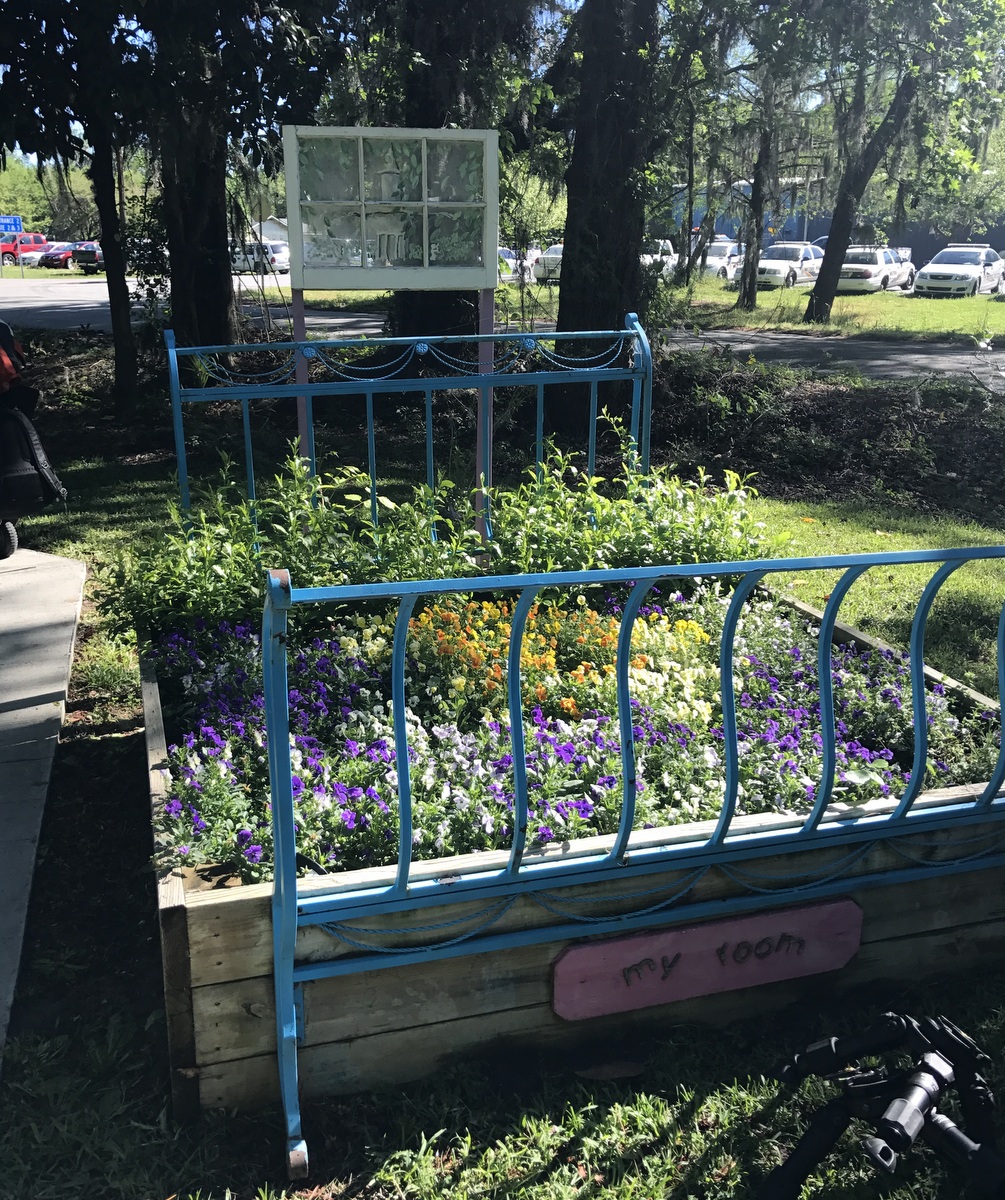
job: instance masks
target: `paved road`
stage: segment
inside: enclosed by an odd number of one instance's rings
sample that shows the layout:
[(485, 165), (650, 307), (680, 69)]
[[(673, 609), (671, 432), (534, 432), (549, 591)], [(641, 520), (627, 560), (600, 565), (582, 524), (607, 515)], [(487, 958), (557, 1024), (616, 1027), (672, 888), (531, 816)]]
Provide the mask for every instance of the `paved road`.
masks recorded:
[[(684, 332), (670, 332), (666, 335), (671, 344), (689, 348), (728, 346), (741, 359), (753, 354), (759, 361), (812, 367), (824, 371), (853, 365), (865, 375), (880, 378), (899, 378), (938, 373), (957, 373), (983, 370), (973, 348), (953, 343), (913, 343), (781, 333), (753, 333), (741, 331), (722, 331), (695, 337)], [(18, 330), (34, 328), (90, 328), (110, 331), (105, 277), (63, 276), (51, 279), (19, 279), (8, 267), (0, 279), (0, 317)], [(382, 326), (381, 316), (307, 311), (308, 331), (336, 335), (380, 334)], [(253, 320), (262, 321), (262, 307), (255, 305), (247, 278), (234, 277), (248, 299), (244, 309)], [(290, 329), (287, 309), (272, 308), (271, 316), (281, 329)]]
[[(17, 268), (5, 268), (0, 281), (0, 318), (19, 331), (35, 328), (62, 329), (78, 329), (85, 327), (110, 332), (111, 324), (104, 276), (59, 275), (51, 279), (22, 279), (14, 273)], [(340, 335), (377, 334), (382, 330), (383, 317), (363, 314), (334, 314), (326, 312), (307, 312), (308, 331), (327, 332)], [(262, 321), (262, 308), (255, 303), (247, 279), (237, 276), (234, 285), (241, 288), (246, 298), (245, 311), (252, 320)], [(289, 329), (289, 318), (286, 308), (276, 307), (271, 310), (272, 320), (282, 329)]]

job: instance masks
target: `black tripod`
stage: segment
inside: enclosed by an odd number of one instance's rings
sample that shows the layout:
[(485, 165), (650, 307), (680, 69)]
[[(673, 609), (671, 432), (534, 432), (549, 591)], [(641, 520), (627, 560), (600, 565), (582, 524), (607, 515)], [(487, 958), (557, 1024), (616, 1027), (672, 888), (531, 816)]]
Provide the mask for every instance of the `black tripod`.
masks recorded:
[[(981, 1073), (991, 1062), (971, 1039), (945, 1018), (914, 1018), (889, 1012), (863, 1033), (816, 1042), (780, 1069), (779, 1081), (794, 1086), (813, 1074), (836, 1082), (842, 1091), (818, 1111), (787, 1159), (767, 1176), (757, 1194), (757, 1200), (797, 1200), (802, 1184), (817, 1164), (826, 1157), (854, 1118), (872, 1124), (875, 1133), (862, 1141), (864, 1153), (875, 1166), (893, 1174), (900, 1157), (921, 1137), (942, 1159), (965, 1170), (976, 1195), (1005, 1199), (1005, 1158), (995, 1150), (993, 1123), (994, 1095)], [(918, 1056), (908, 1069), (864, 1068), (857, 1065), (859, 1059), (903, 1048)], [(963, 1117), (963, 1129), (937, 1110), (943, 1095), (951, 1086), (956, 1088)]]

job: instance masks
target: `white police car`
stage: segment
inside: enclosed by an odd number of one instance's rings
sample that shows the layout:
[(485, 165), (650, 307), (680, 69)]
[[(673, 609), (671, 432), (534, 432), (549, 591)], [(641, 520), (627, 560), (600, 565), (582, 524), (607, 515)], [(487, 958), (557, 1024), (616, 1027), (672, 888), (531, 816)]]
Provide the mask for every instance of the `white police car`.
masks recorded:
[(727, 238), (718, 235), (706, 248), (704, 273), (708, 275), (713, 275), (726, 282), (733, 282), (741, 275), (744, 258), (744, 246)]
[(969, 244), (951, 244), (936, 254), (916, 275), (914, 288), (916, 296), (973, 296), (983, 291), (996, 292), (1001, 290), (1005, 260), (987, 244)]

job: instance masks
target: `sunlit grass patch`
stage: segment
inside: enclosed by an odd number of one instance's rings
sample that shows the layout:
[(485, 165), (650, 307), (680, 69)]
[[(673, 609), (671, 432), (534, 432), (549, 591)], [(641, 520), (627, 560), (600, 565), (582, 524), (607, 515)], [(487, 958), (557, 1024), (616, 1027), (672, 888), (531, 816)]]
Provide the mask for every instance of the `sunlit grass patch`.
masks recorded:
[[(888, 552), (900, 550), (1000, 545), (1005, 539), (1005, 532), (961, 519), (863, 503), (810, 503), (758, 497), (751, 502), (752, 513), (765, 524), (767, 533), (786, 539), (776, 543), (776, 555), (789, 557)], [(996, 646), (998, 616), (1005, 604), (1005, 563), (998, 561), (972, 561), (954, 573), (943, 586), (932, 609), (926, 639), (926, 663), (996, 700), (998, 696)], [(938, 564), (920, 564), (900, 567), (869, 569), (854, 583), (841, 607), (841, 620), (894, 645), (907, 646), (917, 602)], [(796, 598), (822, 610), (840, 572), (823, 570), (778, 577), (778, 583)]]
[(1005, 338), (1005, 305), (994, 295), (983, 295), (955, 300), (925, 298), (898, 291), (872, 294), (839, 294), (835, 299), (830, 322), (824, 326), (809, 326), (803, 323), (810, 288), (806, 285), (790, 289), (767, 289), (759, 291), (757, 308), (751, 312), (736, 309), (737, 291), (714, 279), (703, 279), (694, 286), (688, 318), (704, 329), (740, 328), (766, 331), (773, 330), (829, 335), (892, 337), (914, 340)]

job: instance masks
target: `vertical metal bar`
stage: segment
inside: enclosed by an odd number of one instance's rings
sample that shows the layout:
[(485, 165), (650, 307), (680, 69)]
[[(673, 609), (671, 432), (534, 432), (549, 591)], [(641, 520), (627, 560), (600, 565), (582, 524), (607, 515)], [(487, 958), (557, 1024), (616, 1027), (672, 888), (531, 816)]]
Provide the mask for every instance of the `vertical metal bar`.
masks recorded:
[(544, 408), (544, 383), (538, 383), (537, 389), (535, 448), (535, 462), (537, 483), (541, 483), (543, 476)]
[(937, 569), (924, 590), (916, 610), (911, 632), (910, 645), (914, 738), (915, 745), (910, 781), (897, 807), (891, 815), (892, 821), (906, 814), (923, 788), (928, 755), (928, 737), (924, 666), (924, 641), (928, 617), (935, 598), (945, 580), (963, 564), (963, 560), (944, 563)]
[(833, 695), (832, 642), (839, 606), (853, 583), (869, 567), (859, 566), (847, 570), (832, 590), (821, 621), (818, 649), (818, 680), (822, 743), (822, 765), (821, 778), (814, 805), (801, 830), (805, 833), (817, 827), (831, 798), (836, 770), (836, 736)]
[[(310, 393), (304, 397), (304, 411), (307, 435), (307, 455), (311, 476), (317, 476), (317, 466), (315, 440), (315, 432), (313, 414), (313, 397)], [(313, 497), (313, 505), (317, 506), (317, 493)]]
[(640, 411), (641, 379), (633, 378), (632, 385), (631, 428), (630, 432), (631, 452), (632, 461), (629, 465), (632, 471), (639, 471), (641, 463), (640, 440), (639, 426), (640, 422)]
[[(478, 525), (483, 538), (491, 540), (490, 493), (492, 484), (494, 395), (492, 387), (483, 387), (479, 389), (476, 436), (475, 503)], [(494, 288), (481, 289), (479, 300), (479, 334), (484, 340), (478, 341), (478, 369), (480, 374), (491, 374), (494, 364), (494, 343), (489, 339), (494, 332)]]
[(430, 493), (429, 502), (431, 518), (431, 541), (436, 543), (437, 537), (435, 501), (433, 495), (435, 485), (433, 439), (432, 408), (432, 388), (425, 388), (425, 424), (426, 446), (426, 481)]
[[(491, 488), (492, 482), (491, 457), (485, 461), (478, 492), (479, 499), (477, 505), (479, 514), (478, 523), (483, 539), (487, 541), (492, 541), (491, 502)], [(482, 444), (488, 448), (487, 453), (491, 456), (492, 433), (491, 429), (492, 415), (492, 388), (481, 388), (480, 393), (481, 399), (481, 410)]]
[[(241, 402), (247, 486), (247, 498), (252, 507), (253, 514), (255, 514), (256, 488), (252, 436), (250, 421), (249, 401), (244, 398)], [(257, 529), (257, 514), (254, 521)]]
[(391, 669), (392, 677), (392, 711), (393, 715), (399, 814), (399, 854), (394, 890), (403, 894), (407, 890), (410, 869), (413, 831), (410, 768), (408, 749), (404, 673), (409, 623), (418, 596), (403, 596), (399, 603), (394, 633)]
[[(301, 350), (306, 341), (306, 322), (302, 289), (292, 288), (291, 293), (292, 323), (294, 342), (301, 344), (295, 351), (295, 379), (297, 384), (304, 385), (308, 382), (308, 362)], [(309, 448), (312, 442), (312, 433), (305, 394), (297, 396), (298, 452), (301, 457), (308, 458), (311, 474), (315, 471), (313, 457)]]
[(177, 467), (182, 509), (186, 511), (190, 508), (190, 496), (182, 410), (181, 405), (181, 389), (175, 336), (173, 329), (165, 329), (164, 334), (168, 355), (168, 367)]
[(597, 428), (598, 382), (595, 378), (590, 383), (590, 397), (589, 426), (590, 432), (588, 454), (588, 473), (591, 478), (595, 475)]
[(513, 612), (507, 661), (507, 684), (514, 780), (513, 837), (507, 873), (518, 874), (527, 838), (528, 808), (525, 731), (523, 720), (523, 680), (521, 670), (522, 647), (527, 617), (536, 599), (538, 588), (526, 588), (521, 591)]
[(616, 689), (621, 748), (622, 774), (622, 803), (618, 831), (613, 845), (605, 860), (609, 862), (619, 862), (623, 860), (634, 824), (637, 789), (636, 757), (634, 747), (634, 722), (632, 716), (628, 677), (631, 654), (631, 639), (634, 623), (643, 600), (656, 581), (648, 580), (634, 585), (622, 612), (616, 656)]
[(425, 423), (426, 445), (426, 479), (427, 485), (431, 490), (435, 487), (432, 415), (432, 388), (425, 388)]
[(988, 807), (994, 801), (1005, 779), (1005, 606), (1003, 606), (999, 617), (997, 641), (997, 671), (998, 677), (1000, 748), (995, 766), (987, 786), (978, 803), (978, 807)]
[(744, 603), (767, 572), (762, 570), (747, 573), (736, 587), (725, 618), (720, 649), (720, 689), (723, 717), (723, 737), (726, 772), (725, 787), (718, 825), (709, 840), (709, 846), (720, 844), (727, 835), (735, 811), (739, 781), (739, 760), (737, 734), (735, 691), (733, 676), (734, 664), (734, 645), (736, 629)]
[(373, 391), (371, 387), (365, 391), (368, 447), (368, 464), (370, 484), (370, 497), (371, 519), (374, 530), (378, 525), (378, 513), (376, 467)]
[(272, 911), (277, 1058), (289, 1156), (302, 1154), (306, 1163), (306, 1144), (303, 1139), (299, 1101), (297, 1046), (298, 1028), (294, 992), (293, 974), (297, 927), (296, 842), (289, 735), (288, 683), (286, 647), (291, 587), (288, 571), (269, 572), (262, 631), (263, 667), (275, 865)]
[(642, 410), (639, 435), (641, 455), (640, 467), (643, 474), (648, 474), (650, 467), (650, 458), (653, 387), (653, 363), (650, 343), (636, 314), (628, 313), (625, 320), (625, 327), (631, 330), (635, 337), (638, 356), (642, 371)]

